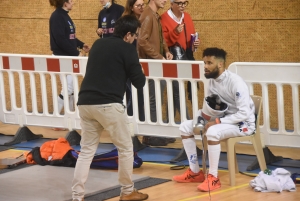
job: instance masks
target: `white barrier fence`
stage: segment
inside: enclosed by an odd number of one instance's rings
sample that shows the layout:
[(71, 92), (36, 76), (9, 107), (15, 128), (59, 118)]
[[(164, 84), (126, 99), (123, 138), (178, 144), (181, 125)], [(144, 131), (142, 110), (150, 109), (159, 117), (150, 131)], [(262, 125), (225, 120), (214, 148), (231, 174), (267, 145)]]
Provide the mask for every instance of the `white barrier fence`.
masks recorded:
[[(255, 84), (260, 85), (263, 99), (263, 125), (259, 126), (264, 137), (264, 144), (269, 145), (283, 146), (296, 147), (300, 147), (300, 102), (299, 104), (300, 96), (300, 63), (277, 63), (235, 62), (230, 65), (228, 69), (233, 72), (241, 76), (247, 83), (251, 94), (253, 94)], [(272, 130), (271, 123), (271, 109), (278, 111), (278, 128)], [(274, 85), (276, 89), (275, 97), (271, 97), (269, 91), (269, 86)], [(287, 129), (285, 125), (289, 121), (293, 129)], [(290, 88), (290, 93), (284, 93), (284, 87)], [(271, 106), (271, 101), (277, 101), (277, 103)], [(290, 109), (284, 109), (287, 105)], [(271, 108), (274, 105), (276, 108)]]
[[(67, 86), (66, 75), (71, 74), (73, 78), (75, 103), (78, 98), (78, 94), (80, 82), (85, 73), (85, 68), (87, 61), (87, 57), (68, 57), (37, 55), (0, 54), (0, 120), (4, 123), (10, 124), (51, 127), (59, 127), (68, 128), (69, 130), (80, 129), (80, 120), (78, 112), (75, 106), (75, 112), (68, 109), (69, 102), (65, 99), (65, 105), (64, 114), (59, 114), (57, 107), (57, 96), (59, 93), (57, 89), (57, 76), (63, 75), (63, 95), (67, 93)], [(145, 121), (140, 121), (138, 115), (137, 90), (132, 86), (132, 93), (133, 115), (129, 117), (132, 123), (135, 135), (163, 136), (168, 137), (179, 137), (179, 122), (175, 121), (173, 109), (173, 94), (172, 81), (178, 81), (180, 94), (180, 121), (186, 120), (187, 107), (191, 105), (189, 115), (190, 119), (197, 111), (199, 107), (198, 103), (203, 101), (197, 97), (205, 97), (205, 90), (207, 82), (203, 74), (204, 70), (204, 63), (201, 61), (183, 61), (149, 60), (140, 60), (147, 77), (147, 82), (143, 90), (144, 94)], [(299, 102), (300, 68), (300, 64), (284, 63), (243, 63), (239, 62), (230, 64), (229, 70), (235, 72), (245, 79), (249, 87), (251, 95), (254, 91), (253, 87), (256, 83), (261, 86), (263, 99), (263, 123), (261, 126), (261, 132), (263, 133), (265, 145), (270, 145), (294, 147), (300, 147)], [(288, 132), (285, 127), (285, 114), (284, 101), (283, 86), (287, 85), (291, 87), (292, 95), (293, 130)], [(268, 87), (271, 84), (276, 85), (277, 94), (278, 126), (276, 131), (270, 127), (270, 115)], [(148, 80), (153, 79), (155, 83), (156, 104), (157, 114), (157, 122), (150, 121), (149, 93)], [(160, 80), (166, 80), (166, 101), (163, 107), (161, 101)], [(186, 98), (186, 85), (188, 81), (191, 82), (192, 98), (192, 105)], [(168, 107), (167, 114), (163, 114), (163, 108)], [(196, 84), (200, 84), (199, 90)]]

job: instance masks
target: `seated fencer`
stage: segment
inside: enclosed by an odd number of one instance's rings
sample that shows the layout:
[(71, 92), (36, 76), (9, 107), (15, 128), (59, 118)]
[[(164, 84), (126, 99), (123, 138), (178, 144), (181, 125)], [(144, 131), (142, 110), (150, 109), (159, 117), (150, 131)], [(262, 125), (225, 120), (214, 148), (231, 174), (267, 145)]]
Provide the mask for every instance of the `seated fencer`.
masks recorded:
[(211, 191), (221, 187), (221, 183), (218, 174), (218, 167), (221, 149), (220, 142), (222, 140), (233, 137), (250, 135), (255, 132), (255, 106), (250, 96), (248, 87), (241, 77), (225, 69), (226, 52), (222, 49), (216, 48), (208, 48), (203, 51), (203, 60), (205, 64), (204, 68), (205, 72), (205, 76), (209, 81), (207, 91), (207, 96), (204, 101), (203, 107), (194, 118), (202, 117), (205, 121), (204, 131), (207, 138), (208, 148), (209, 170), (207, 175), (199, 168), (198, 159), (196, 148), (195, 134), (200, 134), (193, 132), (193, 120), (189, 120), (182, 122), (179, 129), (182, 138), (182, 142), (189, 161), (189, 168), (183, 175), (177, 175), (173, 177), (173, 181), (185, 183), (192, 182), (200, 183), (197, 187), (198, 190), (203, 191)]

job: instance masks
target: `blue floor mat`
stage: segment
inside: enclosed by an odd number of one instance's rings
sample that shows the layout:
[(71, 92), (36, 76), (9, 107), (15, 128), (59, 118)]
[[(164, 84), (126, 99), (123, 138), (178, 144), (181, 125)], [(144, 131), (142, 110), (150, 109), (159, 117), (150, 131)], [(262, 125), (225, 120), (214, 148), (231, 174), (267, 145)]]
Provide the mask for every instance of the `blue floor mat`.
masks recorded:
[[(95, 155), (97, 155), (101, 154), (106, 153), (116, 148), (114, 145), (115, 144), (109, 143), (99, 143), (98, 147), (96, 151)], [(81, 149), (80, 145), (76, 145), (72, 146), (73, 149), (77, 151), (80, 151), (80, 147)]]
[(139, 151), (138, 152), (139, 157), (140, 157), (146, 162), (167, 162), (167, 163), (173, 159), (173, 158), (179, 154), (180, 150), (180, 149), (165, 148), (147, 147)]
[(41, 138), (39, 139), (38, 139), (27, 141), (12, 145), (13, 147), (18, 148), (32, 148), (30, 149), (37, 147), (39, 147), (44, 143), (51, 140), (55, 140), (56, 139), (46, 138)]
[[(162, 148), (146, 147), (138, 152), (138, 155), (142, 158), (144, 162), (155, 162), (160, 163), (171, 164), (170, 162), (181, 150), (179, 149), (166, 148)], [(273, 170), (277, 168), (282, 167), (286, 169), (292, 173), (299, 173), (300, 171), (300, 162), (299, 160), (295, 160), (289, 159), (284, 158), (283, 160), (272, 164), (267, 167), (272, 170)], [(248, 166), (252, 164), (252, 163), (256, 158), (255, 156), (242, 154), (238, 154), (237, 157), (239, 169), (242, 172), (255, 173), (259, 173), (260, 169), (257, 169), (252, 171), (248, 171), (246, 170)], [(219, 169), (228, 169), (227, 154), (228, 153), (221, 153), (220, 156), (219, 165)], [(177, 163), (172, 163), (172, 164), (177, 165), (189, 165), (188, 160), (184, 160)], [(199, 164), (202, 165), (202, 159), (200, 156), (198, 159)], [(209, 161), (207, 160), (206, 164), (208, 165)], [(293, 166), (291, 167), (288, 166)]]
[[(179, 149), (169, 148), (147, 147), (137, 152), (139, 153), (137, 154), (142, 158), (144, 162), (155, 162), (160, 163), (171, 164), (170, 161), (179, 154), (181, 150)], [(294, 160), (285, 158), (281, 161), (279, 161), (268, 166), (269, 169), (273, 170), (279, 167), (283, 167), (292, 173), (300, 173), (300, 160)], [(247, 167), (252, 164), (256, 157), (250, 155), (238, 154), (237, 158), (240, 171), (243, 172), (257, 173), (261, 170), (257, 169), (252, 171), (246, 171)], [(48, 141), (53, 139), (42, 138), (38, 139), (24, 142), (17, 144), (11, 146), (14, 148), (20, 150), (30, 150), (35, 147), (40, 147), (44, 143)], [(99, 143), (96, 153), (96, 155), (103, 154), (115, 149), (115, 146), (111, 143)], [(221, 153), (220, 157), (219, 166), (220, 169), (228, 169), (227, 157), (227, 153)], [(0, 134), (0, 145), (8, 141), (12, 140), (13, 135), (6, 135)], [(178, 163), (172, 164), (177, 165), (188, 165), (188, 161), (185, 160)], [(80, 145), (75, 145), (71, 147), (76, 151), (80, 151)], [(199, 164), (202, 165), (202, 159), (203, 158), (199, 157)], [(207, 164), (209, 162), (207, 159)]]

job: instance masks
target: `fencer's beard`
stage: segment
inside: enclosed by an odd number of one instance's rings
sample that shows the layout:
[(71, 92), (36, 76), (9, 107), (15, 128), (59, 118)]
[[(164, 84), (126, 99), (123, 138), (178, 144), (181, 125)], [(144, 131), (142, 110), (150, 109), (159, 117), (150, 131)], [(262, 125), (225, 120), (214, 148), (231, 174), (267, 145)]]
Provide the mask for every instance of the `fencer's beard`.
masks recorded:
[(205, 72), (204, 76), (208, 79), (213, 78), (214, 79), (218, 77), (219, 75), (219, 69), (217, 65), (216, 66), (211, 72), (206, 72), (208, 73)]

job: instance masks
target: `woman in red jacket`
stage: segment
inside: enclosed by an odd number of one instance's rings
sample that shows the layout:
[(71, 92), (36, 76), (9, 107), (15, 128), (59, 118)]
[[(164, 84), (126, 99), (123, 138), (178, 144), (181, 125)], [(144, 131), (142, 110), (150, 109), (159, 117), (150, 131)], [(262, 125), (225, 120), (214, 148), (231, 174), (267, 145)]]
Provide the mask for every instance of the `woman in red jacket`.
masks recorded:
[[(161, 21), (164, 38), (169, 48), (177, 44), (179, 44), (186, 52), (190, 52), (189, 57), (185, 58), (180, 58), (180, 56), (173, 53), (173, 60), (183, 59), (186, 60), (194, 60), (192, 53), (196, 50), (200, 43), (199, 39), (197, 39), (193, 42), (191, 42), (191, 34), (196, 34), (193, 22), (191, 17), (188, 13), (184, 12), (185, 9), (189, 2), (185, 0), (171, 0), (171, 5), (170, 9), (165, 12), (161, 15)], [(173, 81), (172, 86), (173, 84), (173, 90), (174, 112), (175, 116), (177, 109), (180, 114), (179, 88), (179, 84), (178, 81)], [(191, 92), (188, 88), (189, 98), (191, 98)]]
[(165, 12), (161, 15), (161, 20), (164, 38), (169, 48), (177, 43), (185, 50), (187, 50), (187, 48), (191, 48), (194, 52), (200, 43), (199, 39), (195, 40), (193, 44), (191, 44), (191, 34), (196, 34), (193, 22), (191, 17), (187, 12), (183, 12), (188, 4), (188, 1), (180, 0), (170, 0), (171, 2), (171, 8)]

